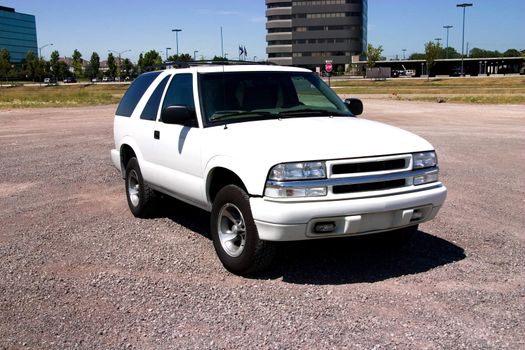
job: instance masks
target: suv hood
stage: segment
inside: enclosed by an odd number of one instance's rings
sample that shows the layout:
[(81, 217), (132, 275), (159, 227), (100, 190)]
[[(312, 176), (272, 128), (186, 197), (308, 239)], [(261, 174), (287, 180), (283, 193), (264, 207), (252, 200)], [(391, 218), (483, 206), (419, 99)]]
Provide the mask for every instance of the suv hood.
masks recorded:
[(208, 135), (214, 142), (208, 143), (215, 148), (210, 151), (217, 155), (235, 156), (242, 155), (249, 159), (272, 165), (285, 162), (307, 161), (314, 160), (327, 160), (396, 154), (433, 150), (432, 145), (422, 138), (407, 131), (381, 123), (352, 117), (309, 117), (307, 118), (290, 118), (229, 124), (226, 128), (222, 126), (207, 128)]

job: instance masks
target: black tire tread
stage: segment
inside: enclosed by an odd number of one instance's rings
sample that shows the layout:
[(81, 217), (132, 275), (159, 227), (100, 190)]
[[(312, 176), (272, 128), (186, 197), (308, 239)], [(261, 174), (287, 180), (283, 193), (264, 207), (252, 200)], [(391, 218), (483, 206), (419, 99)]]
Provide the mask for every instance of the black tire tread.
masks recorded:
[[(138, 161), (134, 156), (128, 162), (126, 166), (126, 175), (125, 179), (126, 193), (127, 200), (131, 211), (135, 217), (142, 218), (150, 218), (155, 212), (157, 208), (156, 206), (157, 194), (153, 189), (144, 182)], [(127, 191), (128, 181), (128, 175), (131, 169), (133, 169), (136, 171), (139, 178), (139, 184), (141, 189), (140, 202), (138, 207), (133, 207), (129, 199), (129, 195)]]

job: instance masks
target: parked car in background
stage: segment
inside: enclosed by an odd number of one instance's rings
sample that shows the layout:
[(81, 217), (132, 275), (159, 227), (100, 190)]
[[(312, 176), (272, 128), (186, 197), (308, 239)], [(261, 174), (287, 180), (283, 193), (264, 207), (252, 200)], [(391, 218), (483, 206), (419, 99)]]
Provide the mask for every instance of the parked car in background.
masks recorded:
[(68, 77), (63, 80), (63, 82), (67, 84), (68, 83), (76, 83), (77, 81), (75, 77)]
[(57, 84), (57, 79), (53, 77), (49, 77), (44, 79), (44, 83), (48, 85), (57, 85), (58, 83)]

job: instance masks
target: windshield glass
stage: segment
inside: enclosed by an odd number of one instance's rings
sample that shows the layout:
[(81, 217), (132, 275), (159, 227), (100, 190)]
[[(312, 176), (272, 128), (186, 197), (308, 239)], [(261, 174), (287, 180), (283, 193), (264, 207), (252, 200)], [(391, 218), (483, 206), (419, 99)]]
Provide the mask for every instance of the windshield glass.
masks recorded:
[(210, 125), (244, 121), (293, 117), (328, 116), (352, 116), (343, 102), (322, 80), (312, 73), (301, 72), (222, 72), (200, 74), (200, 88), (202, 99), (202, 108), (205, 125)]

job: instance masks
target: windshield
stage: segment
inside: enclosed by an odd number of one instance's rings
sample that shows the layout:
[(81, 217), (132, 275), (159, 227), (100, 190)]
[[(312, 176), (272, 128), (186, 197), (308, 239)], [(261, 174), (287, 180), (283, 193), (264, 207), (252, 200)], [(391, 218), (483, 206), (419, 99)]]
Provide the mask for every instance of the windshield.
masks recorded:
[(320, 79), (312, 73), (304, 72), (224, 72), (219, 73), (207, 73), (199, 75), (202, 100), (202, 108), (205, 125), (212, 125), (244, 121), (293, 117), (328, 116), (348, 116), (352, 115), (341, 99)]

